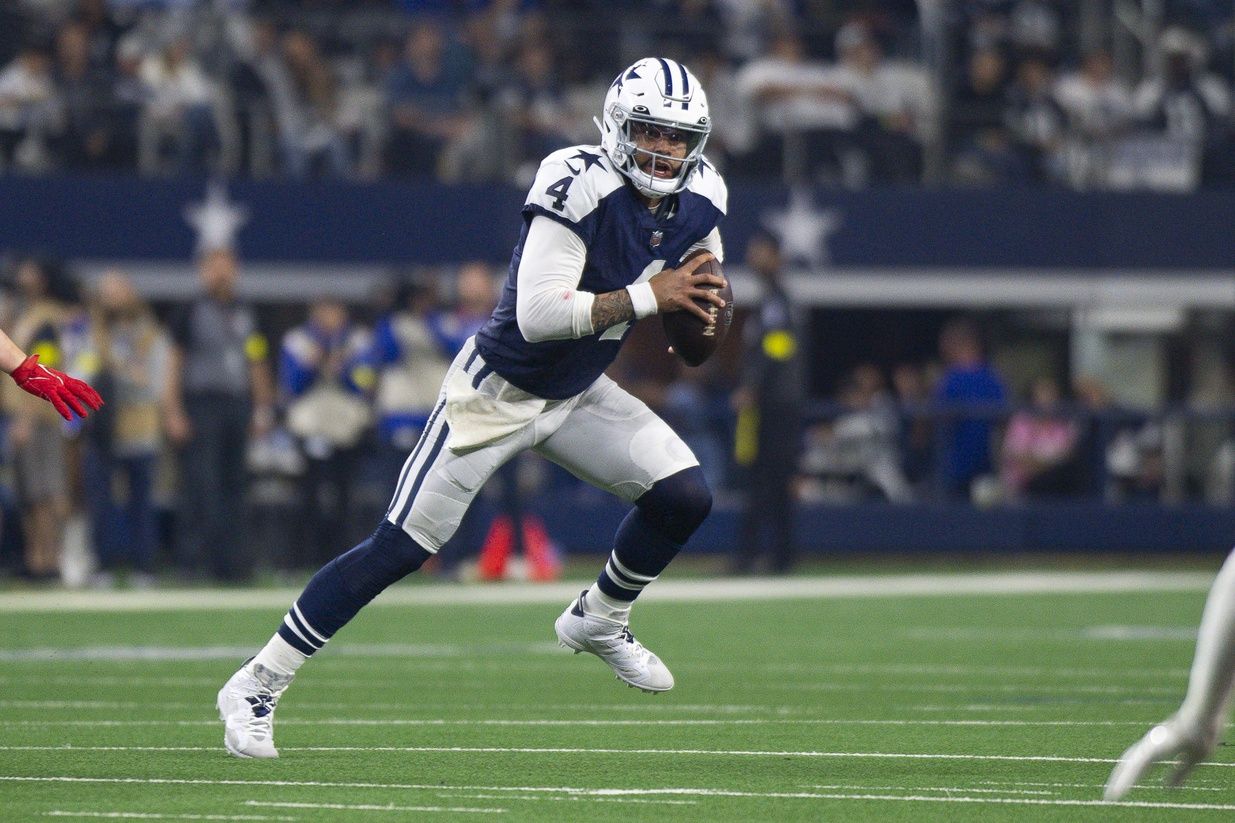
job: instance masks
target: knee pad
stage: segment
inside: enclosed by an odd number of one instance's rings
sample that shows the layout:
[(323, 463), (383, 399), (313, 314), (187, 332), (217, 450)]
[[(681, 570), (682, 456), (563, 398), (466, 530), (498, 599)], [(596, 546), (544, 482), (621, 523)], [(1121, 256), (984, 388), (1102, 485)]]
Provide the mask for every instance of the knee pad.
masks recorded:
[(411, 537), (399, 527), (387, 521), (383, 521), (370, 537), (332, 562), (347, 592), (366, 603), (387, 587), (420, 568), (432, 553), (423, 548)]
[(684, 544), (709, 514), (712, 506), (712, 496), (700, 466), (694, 466), (656, 482), (653, 486), (638, 499), (635, 504), (651, 526), (678, 544)]

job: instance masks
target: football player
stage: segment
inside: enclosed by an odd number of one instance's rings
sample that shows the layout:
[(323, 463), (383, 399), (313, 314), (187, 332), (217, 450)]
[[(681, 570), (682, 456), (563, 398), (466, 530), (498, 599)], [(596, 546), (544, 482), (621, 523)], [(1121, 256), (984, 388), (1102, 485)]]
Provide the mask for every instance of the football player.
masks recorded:
[(1180, 708), (1168, 719), (1149, 730), (1147, 734), (1124, 753), (1107, 782), (1104, 795), (1107, 800), (1120, 800), (1158, 761), (1174, 761), (1167, 780), (1170, 785), (1180, 785), (1195, 766), (1213, 752), (1226, 723), (1232, 686), (1235, 681), (1235, 552), (1231, 553), (1219, 572), (1208, 596), (1203, 612), (1186, 695)]
[[(566, 607), (554, 625), (561, 645), (600, 657), (623, 682), (651, 693), (669, 690), (675, 682), (668, 668), (630, 633), (629, 614), (634, 599), (662, 572), (711, 510), (711, 495), (694, 454), (661, 418), (603, 374), (636, 320), (661, 312), (691, 311), (708, 323), (708, 314), (694, 299), (724, 307), (724, 300), (705, 287), (724, 287), (721, 276), (694, 272), (703, 261), (724, 256), (717, 226), (726, 211), (727, 187), (702, 154), (712, 127), (705, 93), (687, 67), (666, 58), (644, 58), (621, 72), (608, 89), (600, 121), (601, 144), (562, 149), (544, 159), (523, 207), (521, 230), (498, 307), (453, 361), (424, 434), (404, 464), (387, 515), (368, 539), (326, 565), (312, 578), (268, 643), (226, 682), (217, 697), (228, 752), (240, 757), (278, 757), (273, 740), (273, 715), (277, 701), (300, 666), (383, 589), (417, 569), (450, 538), (479, 489), (498, 468), (524, 449), (533, 449), (587, 481), (635, 505), (614, 535), (613, 549), (596, 582)], [(683, 265), (681, 261), (699, 248), (705, 252)]]

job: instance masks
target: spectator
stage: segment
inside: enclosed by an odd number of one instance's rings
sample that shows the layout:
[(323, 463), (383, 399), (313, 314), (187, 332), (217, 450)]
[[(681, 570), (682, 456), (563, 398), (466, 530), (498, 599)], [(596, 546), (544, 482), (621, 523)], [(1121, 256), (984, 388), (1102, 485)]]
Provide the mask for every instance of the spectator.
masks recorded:
[(379, 318), (374, 330), (372, 361), (380, 371), (375, 401), (379, 437), (384, 448), (398, 464), (392, 470), (397, 470), (420, 437), (436, 402), (454, 351), (453, 343), (445, 340), (436, 332), (439, 303), (436, 285), (429, 277), (408, 280), (399, 286), (393, 311)]
[(1136, 121), (1151, 132), (1187, 150), (1197, 173), (1205, 155), (1231, 148), (1223, 141), (1225, 122), (1231, 111), (1230, 90), (1223, 78), (1204, 72), (1205, 46), (1195, 34), (1180, 28), (1171, 28), (1163, 32), (1159, 40), (1162, 63), (1160, 72), (1142, 81), (1133, 95), (1132, 107)]
[(1015, 79), (1007, 91), (1006, 123), (1016, 149), (1022, 155), (1024, 164), (1036, 182), (1062, 181), (1066, 178), (1063, 153), (1066, 124), (1064, 112), (1053, 96), (1053, 73), (1045, 59), (1038, 56), (1027, 56), (1018, 65)]
[(348, 149), (338, 123), (339, 106), (337, 82), (316, 41), (307, 32), (294, 30), (283, 36), (282, 51), (290, 82), (284, 92), (272, 95), (277, 120), (285, 170), (294, 177), (304, 177), (320, 165), (323, 170), (334, 176), (345, 176), (350, 173), (352, 164)]
[(882, 374), (871, 364), (858, 365), (844, 383), (838, 397), (843, 410), (831, 425), (814, 426), (808, 435), (808, 445), (802, 459), (802, 467), (805, 473), (856, 486), (860, 496), (867, 497), (872, 492), (887, 501), (901, 503), (912, 500), (913, 495), (902, 469), (902, 458), (898, 444), (899, 424), (895, 406), (888, 394)]
[(428, 20), (416, 23), (406, 39), (403, 59), (391, 72), (386, 81), (386, 94), (390, 115), (390, 134), (386, 147), (388, 171), (398, 175), (438, 176), (446, 149), (470, 135), (474, 128), (473, 118), (465, 104), (465, 78), (447, 58), (446, 36), (438, 25)]
[[(107, 405), (87, 422), (84, 470), (86, 504), (90, 511), (99, 570), (93, 582), (99, 587), (115, 586), (117, 572), (128, 563), (130, 585), (143, 589), (154, 583), (155, 557), (158, 540), (153, 491), (157, 460), (162, 444), (163, 405), (170, 344), (148, 306), (140, 299), (127, 275), (113, 269), (99, 280), (91, 316), (88, 357), (94, 382), (106, 395)], [(116, 480), (123, 478), (123, 495), (118, 497)]]
[(1118, 135), (1127, 128), (1131, 111), (1131, 99), (1129, 89), (1115, 74), (1111, 54), (1103, 48), (1089, 52), (1084, 56), (1079, 70), (1061, 75), (1055, 85), (1054, 95), (1067, 116), (1073, 133), (1082, 141), (1103, 141)]
[(1013, 414), (1008, 423), (1004, 434), (1000, 459), (1000, 474), (1005, 498), (1012, 500), (1040, 497), (1054, 497), (1076, 494), (1079, 490), (1082, 469), (1077, 449), (1080, 439), (1080, 425), (1062, 410), (1060, 388), (1053, 378), (1041, 377), (1033, 381), (1030, 392), (1030, 408)]
[(180, 449), (182, 502), (178, 546), (182, 571), (192, 574), (206, 566), (217, 580), (239, 580), (250, 572), (244, 560), (242, 541), (246, 482), (245, 457), (249, 431), (263, 436), (273, 423), (273, 389), (267, 357), (268, 345), (258, 326), (254, 310), (236, 297), (237, 261), (231, 249), (218, 248), (206, 251), (197, 262), (203, 293), (179, 310), (171, 325), (173, 344), (167, 379), (168, 435)]
[(998, 50), (988, 48), (975, 51), (968, 62), (965, 80), (956, 95), (949, 130), (949, 143), (954, 153), (952, 174), (959, 182), (982, 185), (1021, 180), (1027, 177), (1026, 166), (1014, 147), (1005, 122), (1007, 71), (1005, 58)]
[(515, 76), (502, 95), (501, 106), (507, 122), (514, 134), (515, 150), (518, 165), (532, 164), (532, 169), (520, 168), (519, 175), (529, 180), (534, 178), (536, 165), (546, 156), (556, 150), (571, 145), (571, 115), (563, 91), (556, 77), (555, 56), (549, 47), (542, 43), (527, 43), (520, 48), (515, 65)]
[(940, 350), (945, 369), (935, 390), (934, 399), (941, 408), (942, 419), (938, 428), (940, 449), (942, 490), (948, 497), (969, 499), (974, 481), (992, 472), (991, 445), (994, 429), (992, 415), (1007, 397), (1004, 382), (998, 373), (987, 363), (979, 330), (972, 321), (962, 319), (949, 322), (940, 335)]
[(678, 367), (679, 374), (665, 389), (662, 403), (657, 411), (680, 435), (696, 456), (711, 488), (722, 488), (726, 486), (727, 451), (725, 442), (717, 428), (717, 409), (725, 410), (725, 392), (722, 388), (717, 360), (711, 360), (709, 365), (697, 368)]
[[(33, 580), (57, 580), (63, 543), (63, 523), (69, 512), (69, 465), (63, 421), (52, 405), (17, 390), (14, 384), (6, 395), (6, 407), (11, 416), (9, 436), (15, 473), (15, 488), (25, 542), (25, 573)], [(27, 258), (18, 264), (16, 274), (19, 307), (11, 338), (18, 348), (38, 357), (42, 365), (63, 370), (73, 347), (71, 340), (81, 323), (76, 286), (69, 274), (57, 262)]]
[(844, 77), (833, 68), (806, 57), (802, 40), (796, 32), (786, 29), (776, 35), (767, 54), (746, 64), (738, 73), (737, 84), (744, 101), (744, 107), (761, 131), (753, 149), (734, 166), (740, 172), (753, 176), (784, 177), (792, 181), (803, 182), (822, 176), (835, 182), (844, 178), (852, 182), (856, 148), (855, 132), (860, 116), (852, 88), (846, 86)]
[(50, 54), (43, 46), (31, 43), (24, 46), (15, 59), (0, 71), (0, 172), (9, 167), (27, 170), (39, 170), (49, 163), (48, 139), (54, 131), (57, 120), (56, 111), (56, 91)]
[(287, 426), (297, 438), (305, 460), (301, 491), (301, 512), (298, 518), (299, 539), (293, 541), (289, 569), (316, 567), (333, 557), (338, 545), (353, 537), (348, 528), (351, 510), (351, 492), (361, 439), (373, 420), (367, 397), (376, 381), (373, 369), (367, 358), (372, 345), (366, 331), (352, 324), (346, 305), (333, 298), (318, 298), (310, 305), (308, 321), (285, 334), (280, 350), (279, 379), (282, 397), (287, 406)]
[(496, 282), (493, 267), (484, 261), (469, 261), (460, 266), (457, 273), (454, 305), (451, 311), (434, 315), (434, 331), (445, 344), (452, 355), (458, 352), (467, 340), (485, 324), (497, 303)]
[(778, 240), (768, 233), (760, 233), (747, 242), (746, 265), (758, 275), (763, 292), (759, 302), (745, 322), (743, 333), (745, 351), (740, 385), (731, 398), (738, 417), (735, 456), (745, 470), (746, 502), (732, 569), (738, 573), (750, 573), (765, 554), (772, 572), (785, 573), (792, 567), (796, 554), (793, 535), (795, 503), (791, 483), (796, 472), (801, 446), (803, 391), (802, 361), (798, 351), (800, 323), (780, 277), (783, 263)]
[(1161, 501), (1165, 485), (1166, 475), (1163, 427), (1157, 420), (1146, 420), (1141, 425), (1122, 428), (1113, 438), (1107, 449), (1106, 466), (1109, 477), (1108, 499), (1118, 502), (1136, 502)]
[(1128, 129), (1131, 116), (1131, 96), (1127, 87), (1114, 74), (1113, 62), (1108, 51), (1100, 49), (1085, 54), (1079, 71), (1063, 74), (1056, 83), (1054, 94), (1067, 119), (1068, 167), (1069, 180), (1074, 186), (1087, 187), (1104, 184), (1112, 141)]
[(931, 404), (931, 389), (924, 370), (914, 363), (900, 363), (892, 369), (892, 384), (897, 405), (899, 438), (898, 447), (901, 457), (901, 469), (910, 487), (920, 493), (932, 479), (932, 468), (934, 464), (934, 441), (935, 437), (931, 420), (928, 416)]
[(112, 168), (133, 169), (137, 167), (139, 150), (138, 139), (142, 114), (150, 99), (151, 93), (141, 75), (143, 56), (140, 44), (136, 40), (126, 38), (119, 43), (115, 51), (115, 58), (109, 117), (110, 150), (108, 154), (108, 162)]
[(145, 56), (140, 69), (140, 76), (149, 93), (140, 126), (139, 145), (139, 163), (143, 173), (204, 171), (208, 168), (211, 151), (219, 147), (219, 131), (214, 112), (215, 92), (212, 82), (192, 53), (191, 43), (187, 36), (177, 36), (156, 53)]
[(870, 159), (870, 179), (875, 182), (898, 183), (916, 182), (921, 176), (923, 151), (922, 138), (929, 112), (931, 94), (928, 79), (922, 71), (908, 65), (894, 65), (884, 59), (882, 47), (865, 25), (850, 22), (836, 36), (837, 51), (846, 86), (852, 88), (863, 118), (862, 139)]
[(56, 78), (63, 119), (61, 132), (57, 140), (59, 157), (68, 168), (90, 169), (104, 167), (112, 149), (111, 126), (113, 122), (109, 115), (113, 83), (107, 71), (92, 62), (89, 29), (82, 23), (70, 23), (61, 29), (57, 36)]
[(745, 107), (745, 102), (737, 86), (736, 76), (723, 54), (713, 45), (688, 56), (689, 67), (707, 90), (709, 106), (714, 126), (707, 145), (707, 157), (725, 176), (742, 173), (733, 166), (733, 157), (749, 153), (756, 130)]

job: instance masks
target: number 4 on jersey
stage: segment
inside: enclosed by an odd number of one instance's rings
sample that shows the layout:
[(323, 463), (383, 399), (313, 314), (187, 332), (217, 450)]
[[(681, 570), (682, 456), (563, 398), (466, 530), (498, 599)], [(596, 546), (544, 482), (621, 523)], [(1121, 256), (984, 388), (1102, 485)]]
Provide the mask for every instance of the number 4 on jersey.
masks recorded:
[(553, 195), (555, 199), (551, 206), (558, 211), (563, 211), (565, 202), (568, 195), (568, 190), (575, 179), (572, 175), (560, 179), (548, 187), (545, 191), (546, 194)]

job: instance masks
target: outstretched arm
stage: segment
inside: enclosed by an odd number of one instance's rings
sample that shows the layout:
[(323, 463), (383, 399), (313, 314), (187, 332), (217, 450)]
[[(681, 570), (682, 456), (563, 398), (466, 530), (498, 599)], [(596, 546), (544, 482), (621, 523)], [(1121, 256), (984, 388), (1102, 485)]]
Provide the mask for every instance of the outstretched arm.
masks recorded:
[(94, 389), (84, 382), (38, 363), (38, 355), (27, 356), (4, 332), (0, 330), (0, 368), (9, 373), (20, 388), (27, 392), (51, 403), (62, 417), (70, 421), (74, 413), (83, 418), (88, 414), (87, 409), (96, 410), (101, 406), (103, 401)]
[(1108, 780), (1105, 793), (1106, 800), (1120, 800), (1158, 761), (1174, 761), (1174, 767), (1167, 781), (1173, 785), (1181, 783), (1195, 765), (1211, 754), (1225, 725), (1229, 699), (1235, 677), (1235, 552), (1231, 552), (1212, 585), (1203, 612), (1186, 697), (1175, 715), (1150, 730), (1144, 737), (1125, 752)]

